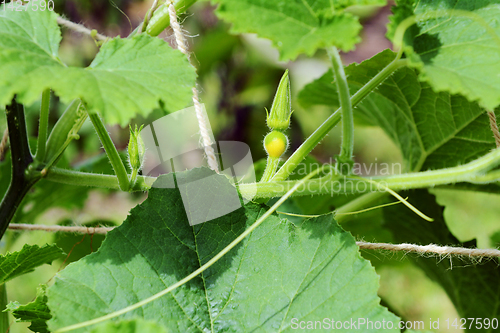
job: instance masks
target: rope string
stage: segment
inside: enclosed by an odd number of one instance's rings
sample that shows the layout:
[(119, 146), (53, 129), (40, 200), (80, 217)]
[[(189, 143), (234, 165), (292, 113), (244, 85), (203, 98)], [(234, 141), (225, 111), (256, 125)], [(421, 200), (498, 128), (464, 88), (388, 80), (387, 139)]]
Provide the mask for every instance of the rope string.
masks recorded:
[[(217, 161), (208, 129), (207, 124), (199, 99), (199, 94), (197, 88), (193, 87), (192, 89), (194, 106), (202, 140), (202, 144), (206, 155), (208, 164), (211, 169), (219, 173)], [(182, 32), (182, 28), (177, 19), (177, 14), (173, 2), (170, 2), (168, 9), (170, 20), (170, 25), (173, 30), (177, 47), (185, 55), (192, 65), (189, 51), (188, 50), (186, 41)]]
[(58, 232), (78, 233), (83, 234), (105, 234), (110, 231), (114, 229), (114, 227), (91, 227), (69, 226), (47, 225), (40, 225), (11, 223), (8, 227), (11, 230), (24, 231), (35, 231)]
[(432, 244), (426, 245), (420, 245), (403, 243), (401, 244), (379, 243), (372, 243), (359, 241), (355, 243), (362, 249), (379, 250), (398, 251), (413, 252), (421, 254), (434, 254), (448, 256), (452, 255), (457, 256), (482, 257), (500, 257), (500, 250), (496, 249), (476, 249), (456, 247), (446, 246), (440, 246)]
[[(91, 36), (91, 30), (82, 25), (73, 22), (65, 19), (59, 16), (57, 18), (57, 22), (58, 24), (76, 32), (84, 34)], [(103, 35), (99, 33), (97, 33), (95, 37), (97, 39), (101, 41), (105, 41), (108, 37)]]
[(0, 161), (3, 161), (4, 159), (4, 155), (8, 146), (8, 142), (9, 134), (8, 128), (6, 128), (3, 134), (0, 144)]
[[(357, 241), (356, 244), (360, 249), (375, 250), (400, 251), (411, 252), (422, 254), (428, 254), (448, 256), (452, 255), (455, 256), (482, 257), (500, 257), (500, 250), (496, 249), (477, 249), (457, 247), (447, 246), (440, 246), (432, 244), (426, 245), (406, 244), (374, 243), (361, 241)], [(10, 224), (8, 229), (15, 230), (37, 231), (56, 232), (66, 232), (86, 234), (105, 234), (114, 229), (114, 227), (90, 227), (68, 226), (57, 226), (25, 224)]]
[(490, 127), (492, 132), (495, 139), (496, 146), (497, 148), (500, 147), (500, 134), (496, 119), (495, 113), (492, 111), (487, 111), (488, 117), (489, 117)]

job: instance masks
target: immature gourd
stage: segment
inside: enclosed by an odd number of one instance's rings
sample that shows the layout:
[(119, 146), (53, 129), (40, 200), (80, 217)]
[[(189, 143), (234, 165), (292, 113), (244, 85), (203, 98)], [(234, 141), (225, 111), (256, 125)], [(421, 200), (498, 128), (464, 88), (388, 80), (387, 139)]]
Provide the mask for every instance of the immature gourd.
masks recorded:
[(282, 156), (288, 147), (288, 137), (281, 132), (277, 131), (272, 131), (265, 136), (264, 143), (264, 147), (269, 157), (278, 158)]

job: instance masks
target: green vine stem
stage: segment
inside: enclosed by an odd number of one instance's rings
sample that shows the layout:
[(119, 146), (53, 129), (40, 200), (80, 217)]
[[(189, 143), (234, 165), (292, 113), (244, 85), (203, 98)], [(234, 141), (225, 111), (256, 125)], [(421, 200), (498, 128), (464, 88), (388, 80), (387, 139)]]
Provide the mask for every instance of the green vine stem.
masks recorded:
[[(315, 178), (302, 182), (303, 186), (293, 193), (293, 196), (327, 194), (363, 193), (370, 193), (365, 197), (361, 197), (339, 209), (340, 213), (354, 211), (372, 202), (369, 198), (376, 199), (378, 195), (388, 195), (383, 188), (389, 188), (395, 191), (446, 185), (464, 182), (481, 184), (497, 182), (500, 180), (500, 170), (495, 170), (488, 172), (500, 164), (500, 148), (467, 164), (451, 168), (382, 177), (373, 177), (367, 180), (360, 177), (344, 177), (339, 175), (329, 174), (320, 178)], [(114, 189), (120, 189), (117, 176), (81, 172), (56, 168), (52, 168), (46, 179), (50, 181), (74, 185), (100, 187)], [(278, 197), (283, 195), (297, 184), (297, 180), (274, 182), (243, 184), (238, 185), (240, 193), (246, 197), (250, 197), (256, 192), (254, 199)], [(140, 191), (147, 191), (157, 178), (151, 177), (138, 176), (133, 190)], [(378, 182), (381, 186), (373, 185)], [(359, 203), (363, 200), (364, 204)]]
[(347, 80), (342, 62), (338, 51), (336, 47), (333, 46), (327, 50), (328, 54), (332, 63), (333, 71), (340, 102), (342, 129), (342, 138), (340, 154), (337, 157), (337, 168), (340, 173), (348, 175), (351, 169), (350, 165), (353, 163), (354, 135), (354, 126), (353, 113), (350, 94)]
[[(457, 183), (460, 182), (481, 183), (498, 181), (500, 179), (491, 177), (487, 172), (500, 164), (500, 149), (497, 149), (467, 164), (451, 168), (412, 173), (382, 177), (373, 177), (369, 179), (364, 179), (360, 177), (340, 177), (332, 174), (307, 181), (294, 195), (307, 195), (357, 193), (376, 192), (383, 191), (385, 187), (395, 191), (419, 188), (424, 188)], [(279, 197), (285, 193), (296, 184), (296, 181), (280, 181), (278, 182), (240, 184), (239, 189), (241, 194), (246, 197), (250, 197), (257, 189), (254, 199), (264, 198)], [(499, 176), (498, 171), (492, 171), (495, 177)], [(373, 185), (378, 182), (381, 186)]]
[[(303, 142), (303, 143), (288, 159), (273, 177), (271, 181), (282, 181), (286, 180), (299, 164), (316, 146), (341, 119), (341, 108), (339, 108)], [(381, 83), (396, 70), (407, 65), (407, 60), (396, 57), (393, 61), (374, 77), (351, 97), (351, 104), (353, 108), (355, 106), (361, 101)]]
[(299, 181), (297, 181), (293, 187), (258, 219), (254, 223), (211, 259), (199, 268), (184, 278), (160, 292), (145, 299), (122, 309), (100, 317), (84, 322), (64, 327), (53, 332), (55, 333), (59, 333), (71, 331), (77, 329), (94, 325), (119, 316), (126, 313), (139, 308), (147, 304), (160, 298), (188, 282), (209, 268), (255, 230), (259, 226), (285, 201), (307, 180), (313, 177), (327, 167), (331, 166), (325, 166), (315, 170)]
[[(121, 188), (117, 177), (113, 175), (90, 173), (53, 167), (46, 176), (46, 180), (70, 185), (83, 186), (96, 187), (120, 190)], [(145, 191), (149, 190), (156, 179), (153, 177), (137, 176), (136, 183), (129, 189), (132, 191)]]
[(40, 162), (44, 160), (45, 155), (46, 145), (48, 126), (49, 110), (50, 102), (50, 89), (45, 89), (42, 95), (39, 124), (38, 139), (37, 149), (36, 153), (35, 160)]
[(98, 113), (90, 113), (89, 117), (99, 137), (107, 155), (116, 174), (119, 186), (122, 191), (129, 191), (129, 180), (127, 172), (122, 160), (119, 155), (117, 150), (110, 137)]
[[(170, 17), (168, 11), (168, 7), (171, 1), (167, 1), (166, 3), (162, 5), (155, 11), (148, 24), (145, 30), (147, 34), (154, 37), (157, 36), (170, 25)], [(194, 4), (197, 0), (174, 0), (174, 6), (177, 13), (178, 14), (185, 12), (190, 6)]]
[[(0, 314), (0, 331), (3, 332), (9, 332), (10, 327), (9, 316), (8, 312), (4, 311)], [(0, 287), (0, 307), (5, 310), (8, 303), (8, 301), (7, 292), (5, 283), (3, 283)]]
[(10, 184), (0, 204), (0, 238), (2, 237), (14, 215), (22, 200), (28, 191), (41, 177), (32, 174), (29, 170), (30, 164), (34, 161), (29, 146), (24, 111), (24, 107), (16, 102), (16, 97), (14, 97), (10, 105), (6, 106), (6, 115), (11, 149), (12, 171), (12, 176)]

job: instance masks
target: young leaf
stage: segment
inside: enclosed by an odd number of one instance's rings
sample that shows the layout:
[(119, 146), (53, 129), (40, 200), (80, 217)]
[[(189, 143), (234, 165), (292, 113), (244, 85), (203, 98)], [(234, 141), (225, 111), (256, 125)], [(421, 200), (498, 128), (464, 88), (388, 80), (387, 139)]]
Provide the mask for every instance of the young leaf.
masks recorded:
[(218, 16), (232, 24), (231, 31), (235, 33), (256, 33), (261, 37), (270, 39), (279, 50), (281, 60), (292, 60), (302, 53), (312, 56), (317, 49), (333, 45), (345, 51), (352, 50), (355, 44), (360, 41), (359, 34), (361, 27), (357, 17), (345, 10), (348, 7), (355, 5), (359, 6), (370, 5), (385, 5), (385, 0), (301, 0), (276, 1), (254, 0), (213, 0), (220, 5), (216, 12)]
[(35, 268), (44, 264), (51, 264), (52, 261), (60, 257), (64, 254), (62, 250), (56, 246), (47, 244), (41, 247), (37, 245), (31, 245), (25, 244), (21, 251), (0, 255), (0, 283), (4, 283), (13, 278), (33, 271)]
[[(307, 220), (298, 226), (274, 214), (231, 251), (198, 277), (161, 298), (125, 315), (125, 317), (137, 316), (149, 320), (155, 320), (169, 330), (185, 332), (262, 331), (292, 331), (293, 318), (306, 321), (328, 318), (367, 318), (373, 321), (389, 321), (395, 325), (398, 318), (379, 305), (378, 278), (368, 261), (361, 258), (353, 237), (338, 226), (330, 215)], [(49, 290), (49, 307), (55, 315), (48, 327), (53, 330), (110, 313), (149, 297), (183, 278), (212, 258), (261, 216), (266, 208), (252, 203), (217, 219), (190, 227), (183, 205), (188, 197), (182, 197), (177, 189), (152, 187), (147, 200), (135, 208), (123, 224), (108, 234), (99, 251), (67, 267), (56, 278), (55, 284)], [(176, 179), (186, 181), (210, 178), (223, 189), (234, 190), (225, 177), (217, 175), (207, 169), (196, 169), (176, 174)], [(162, 186), (174, 180), (170, 175), (159, 177), (155, 186)]]
[[(497, 1), (466, 1), (424, 0), (415, 2), (403, 1), (397, 1), (402, 4), (394, 8), (395, 15), (392, 19), (389, 30), (392, 39), (397, 26), (407, 17), (414, 15), (421, 15), (415, 28), (410, 26), (409, 36), (405, 35), (405, 52), (409, 60), (410, 66), (421, 69), (419, 80), (428, 82), (435, 91), (446, 91), (453, 94), (460, 94), (472, 101), (478, 101), (481, 106), (491, 110), (500, 105), (500, 78), (497, 74), (500, 70), (498, 59), (500, 52), (500, 27), (498, 18), (500, 14), (500, 8)], [(472, 14), (466, 16), (458, 11), (466, 11)]]
[(25, 305), (22, 305), (17, 302), (12, 302), (7, 305), (6, 311), (10, 311), (17, 321), (22, 322), (31, 322), (31, 325), (28, 327), (32, 332), (49, 333), (46, 322), (52, 317), (49, 310), (47, 306), (46, 285), (41, 285), (37, 291), (37, 295), (36, 300), (32, 302)]
[(0, 105), (6, 105), (16, 93), (19, 102), (29, 105), (39, 98), (43, 90), (50, 88), (65, 102), (78, 98), (84, 99), (89, 112), (102, 114), (106, 123), (125, 125), (137, 114), (147, 116), (152, 109), (159, 107), (159, 101), (163, 101), (168, 111), (177, 111), (191, 103), (191, 89), (195, 83), (195, 71), (183, 54), (171, 48), (162, 40), (142, 34), (130, 39), (115, 38), (105, 43), (91, 65), (87, 68), (65, 67), (59, 59), (57, 53), (61, 36), (56, 21), (56, 15), (49, 11), (21, 10), (6, 10), (0, 5), (0, 71), (3, 75), (0, 79)]
[[(380, 126), (401, 150), (406, 164), (406, 169), (412, 171), (449, 167), (469, 162), (485, 154), (495, 147), (494, 139), (490, 129), (488, 117), (482, 108), (460, 96), (434, 92), (426, 82), (419, 82), (417, 71), (406, 67), (398, 70), (361, 102), (357, 107), (355, 113), (371, 124)], [(359, 64), (352, 64), (345, 69), (352, 95), (395, 58), (395, 54), (392, 51), (386, 50)], [(320, 78), (306, 86), (299, 94), (299, 101), (303, 107), (309, 107), (317, 104), (332, 106), (338, 105), (337, 95), (335, 85), (331, 83), (332, 72), (328, 72)]]
[[(500, 273), (497, 261), (489, 260), (475, 264), (465, 262), (459, 258), (450, 256), (441, 260), (433, 258), (415, 258), (416, 265), (421, 267), (428, 276), (440, 284), (453, 302), (461, 318), (499, 318), (500, 314), (500, 286), (498, 282), (500, 278)], [(434, 223), (427, 223), (404, 207), (400, 206), (393, 206), (384, 208), (384, 219), (387, 227), (393, 232), (396, 243), (415, 243), (420, 245), (437, 244), (470, 247), (475, 246), (475, 241), (462, 244), (454, 237), (448, 229), (443, 218), (443, 208), (436, 203), (435, 197), (424, 190), (417, 190), (401, 195), (409, 196), (409, 200), (424, 213), (434, 218)], [(492, 328), (480, 331), (484, 332), (495, 332)]]

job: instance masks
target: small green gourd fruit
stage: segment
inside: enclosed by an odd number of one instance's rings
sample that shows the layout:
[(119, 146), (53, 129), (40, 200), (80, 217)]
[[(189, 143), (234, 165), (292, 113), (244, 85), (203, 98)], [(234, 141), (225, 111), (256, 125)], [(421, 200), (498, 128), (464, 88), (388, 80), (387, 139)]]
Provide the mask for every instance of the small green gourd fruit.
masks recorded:
[(272, 131), (265, 136), (264, 143), (264, 147), (269, 157), (276, 158), (280, 158), (288, 148), (288, 137), (281, 132), (277, 131)]

